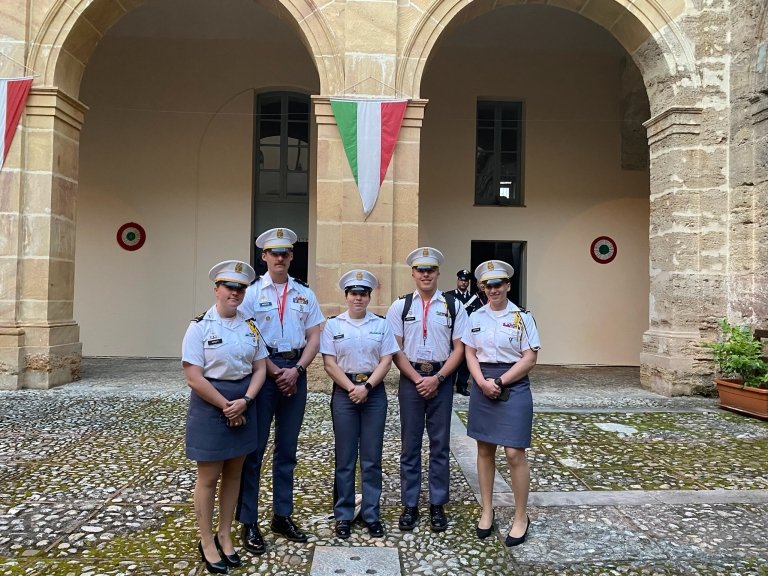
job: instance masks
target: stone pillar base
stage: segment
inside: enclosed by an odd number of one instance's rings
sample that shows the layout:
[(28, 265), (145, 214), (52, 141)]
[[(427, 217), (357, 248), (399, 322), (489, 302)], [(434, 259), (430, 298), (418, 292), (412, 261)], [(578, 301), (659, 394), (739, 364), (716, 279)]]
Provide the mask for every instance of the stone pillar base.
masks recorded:
[(82, 344), (77, 341), (79, 337), (79, 327), (74, 323), (49, 326), (27, 326), (11, 328), (0, 328), (0, 389), (11, 390), (26, 388), (47, 389), (79, 379), (82, 354)]
[(701, 350), (701, 339), (699, 332), (668, 331), (651, 329), (643, 334), (643, 351), (640, 356), (640, 378), (642, 387), (656, 393), (668, 396), (698, 395), (711, 396), (716, 394), (711, 368), (711, 362)]

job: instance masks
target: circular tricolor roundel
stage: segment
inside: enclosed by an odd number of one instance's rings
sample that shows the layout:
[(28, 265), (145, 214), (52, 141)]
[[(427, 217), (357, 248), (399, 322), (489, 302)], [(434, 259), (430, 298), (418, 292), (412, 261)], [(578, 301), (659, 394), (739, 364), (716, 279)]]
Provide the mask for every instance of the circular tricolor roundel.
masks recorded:
[(595, 261), (601, 264), (606, 264), (611, 262), (615, 259), (617, 252), (617, 246), (613, 239), (606, 236), (602, 236), (595, 239), (592, 243), (590, 249), (590, 254)]
[(134, 251), (140, 249), (146, 241), (146, 233), (143, 227), (136, 223), (130, 222), (121, 226), (117, 232), (117, 241), (121, 248), (128, 251)]

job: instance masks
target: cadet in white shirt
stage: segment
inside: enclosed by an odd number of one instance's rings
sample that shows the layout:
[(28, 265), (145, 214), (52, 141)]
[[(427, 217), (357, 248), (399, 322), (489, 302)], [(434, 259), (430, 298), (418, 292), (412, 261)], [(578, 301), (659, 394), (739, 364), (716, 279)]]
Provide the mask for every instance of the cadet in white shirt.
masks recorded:
[(348, 308), (346, 312), (328, 319), (322, 332), (320, 350), (323, 356), (325, 370), (334, 382), (331, 405), (335, 439), (334, 514), (336, 520), (335, 529), (338, 538), (349, 538), (355, 507), (355, 483), (358, 452), (360, 459), (362, 494), (361, 515), (372, 537), (383, 537), (384, 530), (380, 520), (380, 501), (382, 490), (382, 458), (384, 431), (387, 412), (387, 398), (383, 380), (391, 366), (392, 355), (400, 349), (385, 319), (367, 311), (372, 291), (378, 284), (374, 275), (366, 270), (351, 270), (341, 277), (339, 284), (344, 291)]
[(449, 524), (443, 508), (449, 498), (450, 472), (449, 468), (450, 442), (450, 427), (453, 397), (453, 373), (464, 358), (463, 345), (460, 339), (466, 329), (467, 315), (461, 303), (452, 296), (443, 294), (437, 287), (440, 266), (444, 259), (441, 252), (431, 247), (422, 247), (413, 251), (407, 258), (416, 287), (415, 291), (396, 300), (388, 310), (387, 319), (401, 349), (393, 358), (401, 374), (398, 395), (400, 411), (402, 449), (400, 461), (401, 497), (404, 508), (399, 520), (400, 530), (412, 530), (418, 523), (422, 465), (421, 452), (425, 422), (429, 441), (429, 459), (428, 480), (431, 529), (436, 532), (445, 531)]
[[(186, 423), (185, 443), (187, 456), (197, 462), (197, 479), (194, 492), (194, 502), (200, 537), (198, 549), (209, 572), (225, 573), (228, 566), (239, 566), (241, 562), (232, 544), (231, 529), (245, 456), (256, 448), (256, 408), (253, 404), (265, 380), (267, 350), (254, 321), (238, 310), (248, 286), (256, 276), (253, 268), (244, 262), (229, 260), (215, 265), (208, 274), (215, 283), (216, 304), (189, 324), (182, 346), (182, 362), (187, 384), (191, 387), (190, 402)], [(219, 528), (215, 537), (212, 530), (213, 509), (216, 487), (219, 480)]]
[(498, 445), (504, 446), (515, 502), (515, 513), (512, 525), (505, 539), (506, 546), (517, 546), (525, 541), (530, 523), (527, 513), (527, 503), (530, 485), (530, 471), (525, 450), (530, 447), (533, 416), (533, 405), (528, 374), (536, 363), (540, 342), (535, 322), (531, 314), (509, 301), (507, 297), (514, 269), (507, 262), (491, 260), (479, 265), (474, 272), (478, 283), (484, 287), (489, 302), (470, 316), (468, 329), (463, 337), (467, 364), (476, 385), (471, 388), (468, 417), (467, 434), (477, 441), (478, 454), (477, 458), (478, 474), (483, 511), (477, 527), (477, 536), (481, 539), (491, 536), (495, 519), (493, 507), (493, 489), (496, 449)]
[(258, 511), (260, 474), (273, 418), (275, 422), (275, 443), (272, 466), (273, 486), (272, 531), (296, 542), (306, 542), (309, 536), (290, 519), (293, 509), (293, 485), (298, 439), (305, 411), (307, 392), (306, 369), (318, 353), (321, 328), (324, 319), (314, 294), (305, 283), (288, 275), (297, 235), (287, 228), (274, 228), (263, 233), (256, 240), (257, 246), (263, 249), (262, 258), (267, 263), (267, 272), (249, 287), (240, 310), (256, 319), (269, 351), (267, 362), (267, 378), (262, 391), (257, 398), (258, 420), (258, 448), (246, 458), (236, 518), (243, 524), (242, 535), (244, 548), (253, 554), (263, 554), (266, 549), (258, 524)]

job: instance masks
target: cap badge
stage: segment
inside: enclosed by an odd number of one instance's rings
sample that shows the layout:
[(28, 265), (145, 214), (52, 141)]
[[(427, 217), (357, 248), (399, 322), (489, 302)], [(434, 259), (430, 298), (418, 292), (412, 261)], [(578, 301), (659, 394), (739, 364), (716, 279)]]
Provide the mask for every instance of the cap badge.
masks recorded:
[(363, 279), (363, 275), (361, 271), (360, 273), (359, 270), (356, 274), (356, 278), (357, 280), (361, 280)]
[(494, 270), (494, 266), (493, 262), (488, 262), (487, 267), (488, 270)]
[(234, 267), (236, 273), (242, 273), (243, 268), (242, 263), (239, 263), (239, 262), (235, 265), (235, 269)]
[(284, 233), (282, 229), (277, 229), (276, 235), (278, 239), (279, 238), (282, 239), (284, 235)]
[(423, 248), (422, 255), (425, 256), (429, 256), (429, 250), (430, 249), (426, 248), (424, 250)]

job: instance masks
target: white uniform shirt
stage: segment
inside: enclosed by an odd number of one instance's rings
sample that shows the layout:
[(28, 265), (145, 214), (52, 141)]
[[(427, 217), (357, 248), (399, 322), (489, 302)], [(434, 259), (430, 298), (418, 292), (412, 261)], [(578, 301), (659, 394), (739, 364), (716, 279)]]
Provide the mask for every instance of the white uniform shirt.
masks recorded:
[(255, 322), (249, 321), (239, 310), (233, 319), (221, 318), (214, 305), (198, 320), (193, 320), (188, 327), (182, 343), (182, 361), (194, 365), (203, 367), (203, 377), (225, 380), (238, 380), (252, 373), (254, 361), (266, 357), (268, 353)]
[(539, 337), (534, 319), (530, 313), (523, 311), (512, 302), (508, 302), (506, 309), (499, 317), (487, 304), (475, 312), (469, 317), (468, 328), (462, 338), (463, 343), (477, 350), (477, 358), (480, 362), (495, 363), (513, 363), (521, 359), (524, 351), (528, 349), (536, 351), (541, 347)]
[(333, 318), (328, 319), (321, 335), (320, 353), (335, 356), (338, 366), (346, 373), (372, 373), (378, 365), (382, 356), (395, 354), (400, 349), (387, 321), (368, 311), (361, 324), (354, 323), (350, 319), (347, 311)]
[(306, 343), (305, 330), (320, 324), (325, 320), (312, 289), (298, 283), (293, 277), (288, 279), (282, 325), (280, 320), (279, 309), (283, 300), (283, 288), (277, 288), (267, 273), (248, 288), (243, 302), (239, 308), (246, 316), (255, 318), (262, 335), (268, 346), (278, 349), (278, 343), (282, 338), (290, 342), (290, 349), (302, 349)]
[[(411, 307), (403, 321), (402, 314), (406, 298), (399, 298), (390, 306), (386, 317), (393, 334), (403, 338), (403, 351), (410, 362), (420, 362), (424, 361), (443, 362), (449, 357), (452, 349), (450, 340), (460, 339), (466, 330), (468, 317), (460, 301), (455, 298), (455, 325), (451, 337), (451, 317), (444, 294), (438, 289), (430, 300), (426, 325), (426, 340), (424, 336), (424, 324), (423, 320), (425, 304), (417, 291), (414, 292)], [(431, 354), (430, 358), (424, 357)]]

